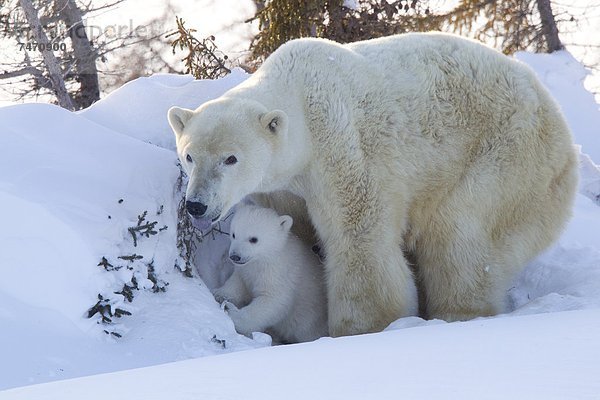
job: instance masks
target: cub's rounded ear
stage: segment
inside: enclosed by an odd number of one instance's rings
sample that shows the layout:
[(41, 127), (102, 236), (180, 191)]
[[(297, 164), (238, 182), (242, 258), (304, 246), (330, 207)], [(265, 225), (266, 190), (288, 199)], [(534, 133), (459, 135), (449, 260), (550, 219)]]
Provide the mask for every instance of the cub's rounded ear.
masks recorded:
[(250, 195), (246, 195), (248, 196), (244, 197), (240, 203), (240, 204), (248, 206), (257, 206), (257, 204), (252, 194)]
[(168, 120), (170, 125), (172, 129), (176, 135), (180, 135), (182, 132), (185, 126), (189, 120), (193, 115), (193, 110), (185, 109), (177, 107), (171, 107), (168, 111)]
[(284, 215), (279, 217), (280, 225), (285, 232), (286, 230), (286, 232), (290, 230), (293, 224), (293, 219), (291, 216), (287, 215)]
[(264, 114), (260, 117), (260, 121), (265, 130), (273, 134), (282, 134), (287, 131), (288, 122), (288, 118), (287, 114), (283, 111), (279, 110), (274, 110)]

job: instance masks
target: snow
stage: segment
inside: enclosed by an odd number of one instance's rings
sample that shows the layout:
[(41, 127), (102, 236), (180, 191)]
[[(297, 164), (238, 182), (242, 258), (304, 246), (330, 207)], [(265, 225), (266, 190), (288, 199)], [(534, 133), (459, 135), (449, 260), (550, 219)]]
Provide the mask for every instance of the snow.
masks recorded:
[[(39, 205), (7, 193), (0, 193), (0, 217), (7, 226), (14, 227), (10, 232), (3, 231), (0, 238), (3, 248), (0, 259), (4, 279), (0, 281), (0, 290), (2, 294), (36, 308), (45, 308), (62, 311), (66, 317), (76, 324), (82, 323), (81, 312), (77, 304), (84, 302), (92, 303), (93, 297), (89, 296), (100, 288), (93, 288), (95, 283), (93, 270), (80, 268), (81, 264), (93, 265), (94, 261), (86, 250), (87, 245), (74, 230)], [(44, 293), (50, 285), (57, 294), (49, 296), (32, 296), (31, 293)], [(34, 252), (21, 253), (33, 243), (37, 245)], [(60, 268), (54, 269), (59, 265), (53, 265), (47, 260), (60, 260)], [(52, 237), (40, 226), (52, 230)], [(9, 316), (14, 316), (14, 310), (10, 310)]]
[[(246, 79), (240, 70), (218, 81), (195, 81), (189, 76), (157, 75), (128, 83), (88, 109), (74, 114), (45, 103), (0, 107), (0, 217), (3, 227), (0, 233), (0, 391), (0, 399), (51, 399), (140, 398), (151, 400), (170, 396), (177, 399), (362, 398), (596, 398), (600, 392), (600, 262), (600, 148), (599, 137), (600, 111), (592, 95), (583, 88), (585, 70), (566, 51), (549, 55), (517, 54), (518, 58), (532, 67), (561, 105), (580, 150), (581, 180), (573, 217), (559, 241), (527, 266), (509, 292), (514, 309), (508, 314), (461, 323), (423, 320), (415, 317), (400, 319), (382, 333), (346, 338), (324, 338), (309, 344), (270, 347), (266, 334), (248, 338), (236, 334), (232, 323), (213, 299), (209, 289), (221, 284), (230, 271), (220, 266), (227, 239), (207, 237), (200, 247), (201, 261), (194, 278), (184, 277), (174, 266), (180, 261), (175, 244), (176, 208), (182, 194), (175, 189), (179, 173), (172, 134), (166, 120), (166, 110), (173, 105), (194, 108)], [(87, 319), (88, 310), (99, 301), (99, 293), (111, 306), (131, 313), (103, 326), (98, 313)], [(168, 228), (134, 243), (128, 229), (135, 226), (145, 210), (144, 221)], [(132, 302), (115, 293), (134, 280), (139, 284)], [(98, 265), (104, 256), (119, 271), (108, 271)], [(118, 256), (140, 254), (142, 260), (125, 261)]]
[(518, 317), (490, 319), (440, 325), (433, 325), (340, 339), (324, 338), (309, 344), (274, 347), (214, 357), (208, 357), (153, 367), (16, 389), (4, 392), (2, 400), (63, 399), (66, 392), (71, 399), (102, 400), (111, 392), (111, 399), (264, 399), (301, 399), (314, 398), (341, 399), (432, 399), (590, 399), (597, 398), (600, 388), (597, 363), (600, 353), (597, 339), (600, 335), (600, 309)]
[(560, 105), (574, 136), (576, 143), (582, 146), (584, 152), (600, 163), (600, 146), (598, 142), (600, 135), (600, 106), (595, 102), (594, 95), (585, 89), (582, 83), (590, 73), (567, 51), (562, 51), (551, 54), (535, 54), (522, 52), (516, 53), (516, 58), (532, 67)]
[[(200, 280), (183, 278), (173, 267), (178, 257), (175, 242), (176, 210), (175, 183), (179, 175), (174, 152), (139, 140), (124, 122), (107, 114), (100, 124), (85, 116), (94, 109), (75, 114), (48, 104), (27, 104), (0, 108), (2, 131), (0, 137), (0, 216), (4, 225), (0, 235), (0, 325), (0, 389), (67, 378), (263, 346), (264, 342), (256, 342), (236, 334), (231, 321), (218, 307), (207, 288)], [(148, 142), (158, 133), (170, 103), (156, 93), (148, 97), (156, 82), (171, 82), (165, 89), (177, 101), (186, 94), (177, 92), (177, 84), (186, 78), (189, 93), (200, 86), (189, 77), (170, 76), (141, 80), (136, 84), (147, 89), (140, 98), (161, 103), (147, 110)], [(157, 294), (141, 291), (131, 304), (114, 294), (135, 276), (140, 287), (152, 287), (153, 283), (147, 279), (147, 262), (151, 260), (161, 280), (170, 282), (166, 292)], [(98, 317), (85, 318), (88, 309), (98, 301), (98, 293), (111, 300), (111, 304), (134, 314), (124, 323), (119, 320), (108, 328), (97, 324)], [(96, 116), (111, 109), (116, 117), (123, 110), (133, 118), (142, 110), (130, 105), (133, 93), (122, 96), (117, 93), (96, 104)], [(148, 219), (167, 229), (149, 238), (140, 237), (135, 248), (127, 228), (136, 225), (137, 216), (146, 211)], [(123, 269), (110, 273), (97, 266), (103, 256)], [(117, 257), (136, 253), (145, 258), (132, 264)], [(117, 342), (103, 333), (104, 328), (124, 336)], [(227, 341), (227, 350), (210, 340), (213, 336)], [(164, 137), (171, 137), (165, 122)], [(124, 131), (112, 130), (116, 125)]]
[(165, 116), (167, 109), (174, 105), (194, 109), (206, 101), (218, 97), (231, 87), (235, 86), (246, 79), (247, 75), (242, 69), (234, 69), (231, 74), (219, 84), (209, 81), (196, 80), (190, 75), (157, 74), (147, 78), (131, 81), (82, 112), (80, 115), (123, 134), (169, 149), (175, 149), (175, 140)]

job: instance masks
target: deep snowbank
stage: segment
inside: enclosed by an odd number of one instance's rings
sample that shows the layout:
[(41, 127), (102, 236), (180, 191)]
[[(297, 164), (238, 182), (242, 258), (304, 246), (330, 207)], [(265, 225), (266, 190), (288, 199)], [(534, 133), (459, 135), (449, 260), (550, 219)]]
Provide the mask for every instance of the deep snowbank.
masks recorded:
[(567, 120), (577, 144), (581, 145), (584, 153), (588, 154), (596, 163), (600, 163), (600, 105), (595, 102), (594, 95), (585, 89), (583, 82), (589, 73), (568, 51), (561, 51), (550, 54), (535, 54), (522, 52), (516, 53), (516, 58), (530, 66), (559, 103), (563, 113)]
[[(0, 350), (0, 388), (4, 388), (141, 366), (255, 347), (259, 344), (236, 334), (230, 320), (223, 314), (207, 289), (199, 279), (188, 280), (173, 268), (178, 256), (175, 244), (176, 210), (175, 183), (179, 175), (175, 153), (108, 128), (116, 120), (107, 116), (105, 127), (81, 115), (87, 113), (71, 113), (55, 106), (43, 104), (27, 104), (0, 108), (1, 131), (0, 138), (0, 217), (4, 227), (0, 232)], [(131, 317), (113, 318), (114, 323), (106, 326), (96, 324), (100, 317), (86, 318), (87, 311), (98, 301), (99, 294), (110, 300), (113, 312), (117, 308), (133, 313)], [(146, 238), (139, 235), (136, 247), (127, 228), (136, 226), (139, 215), (146, 211), (147, 222), (156, 221), (157, 234)], [(148, 293), (134, 290), (136, 296), (131, 304), (115, 293), (131, 282), (134, 276), (140, 289), (149, 289)], [(154, 283), (148, 279), (148, 263), (152, 263), (154, 274), (161, 282), (170, 282), (165, 293), (150, 293)], [(117, 95), (99, 103), (99, 109), (108, 103), (117, 110), (132, 99)], [(120, 270), (109, 272), (98, 265), (103, 257)], [(105, 334), (104, 329), (123, 336), (118, 343)], [(141, 255), (144, 259), (128, 262), (117, 257)], [(211, 340), (213, 336), (228, 342), (226, 350)], [(149, 133), (157, 125), (147, 120)], [(165, 109), (159, 112), (164, 120)], [(149, 109), (150, 116), (158, 111)], [(173, 76), (176, 83), (181, 77)]]
[(194, 109), (203, 103), (214, 98), (218, 97), (230, 88), (244, 81), (248, 75), (240, 69), (234, 69), (230, 75), (218, 81), (197, 81), (190, 75), (159, 74), (129, 82), (89, 108), (81, 112), (82, 116), (100, 124), (132, 137), (170, 149), (175, 149), (175, 141), (166, 117), (166, 111), (173, 105)]
[[(176, 202), (175, 183), (178, 176), (174, 143), (165, 115), (171, 105), (195, 107), (242, 81), (246, 76), (239, 71), (220, 81), (199, 81), (184, 76), (162, 75), (135, 80), (83, 112), (71, 113), (50, 105), (23, 105), (0, 108), (0, 215), (3, 225), (0, 242), (0, 389), (144, 366), (265, 346), (264, 338), (253, 340), (237, 335), (229, 318), (221, 311), (208, 290), (224, 277), (217, 268), (225, 239), (203, 242), (200, 270), (206, 280), (185, 278), (173, 268), (178, 256), (175, 247)], [(574, 216), (558, 243), (530, 264), (509, 293), (516, 309), (509, 315), (551, 313), (520, 318), (499, 317), (455, 325), (409, 317), (391, 324), (394, 332), (248, 352), (1, 393), (0, 398), (70, 398), (101, 396), (153, 399), (168, 393), (178, 398), (216, 394), (212, 398), (260, 398), (260, 393), (295, 395), (298, 399), (326, 391), (328, 398), (363, 398), (377, 387), (377, 398), (416, 397), (496, 397), (583, 398), (598, 386), (598, 344), (589, 338), (598, 334), (600, 314), (595, 310), (559, 314), (560, 310), (600, 309), (600, 171), (593, 161), (600, 162), (600, 111), (582, 84), (584, 70), (566, 52), (552, 55), (517, 55), (533, 67), (562, 106), (582, 152), (581, 180)], [(100, 294), (111, 299), (111, 305), (132, 313), (105, 327), (84, 316)], [(129, 230), (146, 210), (146, 220), (168, 228), (133, 245)], [(140, 288), (131, 304), (115, 293), (134, 277)], [(155, 283), (149, 279), (148, 265), (151, 261), (159, 282), (169, 282), (165, 292), (151, 293)], [(121, 270), (108, 272), (98, 265), (102, 257)], [(127, 263), (118, 256), (139, 254), (145, 258)], [(118, 340), (104, 333), (104, 328), (123, 336)]]
[(597, 339), (600, 335), (600, 310), (588, 310), (427, 326), (348, 338), (332, 339), (325, 338), (309, 344), (275, 347), (214, 357), (209, 357), (141, 369), (15, 389), (0, 394), (2, 400), (58, 400), (69, 399), (160, 400), (171, 398), (179, 400), (216, 399), (247, 400), (286, 399), (292, 400), (319, 399), (483, 399), (597, 399), (600, 392), (599, 368), (600, 350)]

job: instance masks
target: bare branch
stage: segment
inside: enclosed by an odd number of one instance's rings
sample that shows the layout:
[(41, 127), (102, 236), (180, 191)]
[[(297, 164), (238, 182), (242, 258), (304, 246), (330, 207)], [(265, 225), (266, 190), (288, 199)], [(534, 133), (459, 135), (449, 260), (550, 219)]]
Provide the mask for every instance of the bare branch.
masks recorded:
[(96, 61), (97, 56), (85, 30), (82, 14), (74, 0), (60, 0), (65, 2), (59, 9), (59, 1), (55, 0), (55, 5), (58, 10), (58, 14), (68, 27), (68, 34), (71, 39), (73, 50), (74, 61), (71, 67), (73, 67), (80, 83), (80, 89), (77, 101), (79, 107), (84, 108), (88, 107), (100, 98), (100, 94)]
[(49, 78), (52, 83), (53, 90), (58, 100), (60, 106), (69, 110), (73, 110), (73, 103), (67, 91), (59, 63), (51, 49), (52, 47), (43, 29), (38, 16), (38, 12), (35, 8), (30, 0), (19, 0), (19, 1), (32, 32), (33, 36), (40, 47), (46, 68), (49, 74)]
[(91, 8), (91, 2), (85, 7), (84, 8), (86, 9), (87, 13), (91, 13), (102, 10), (114, 7), (121, 3), (122, 3), (126, 0), (119, 0), (112, 3), (106, 4), (103, 5), (95, 8)]
[(564, 49), (564, 47), (561, 42), (558, 33), (558, 29), (556, 25), (556, 21), (553, 14), (550, 0), (536, 0), (538, 10), (542, 24), (542, 29), (548, 49), (548, 52), (552, 52)]
[(28, 75), (41, 76), (43, 75), (42, 71), (32, 66), (28, 66), (15, 71), (7, 71), (3, 73), (0, 74), (0, 79), (9, 79), (14, 78), (19, 76)]

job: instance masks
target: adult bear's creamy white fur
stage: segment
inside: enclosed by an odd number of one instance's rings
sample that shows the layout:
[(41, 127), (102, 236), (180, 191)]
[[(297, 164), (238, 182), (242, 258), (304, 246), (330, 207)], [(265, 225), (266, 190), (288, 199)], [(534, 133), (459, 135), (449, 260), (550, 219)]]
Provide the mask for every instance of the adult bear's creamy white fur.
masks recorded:
[[(172, 108), (168, 117), (176, 134), (179, 156), (190, 177), (186, 198), (208, 206), (204, 219), (216, 219), (249, 193), (288, 189), (305, 198), (312, 222), (325, 249), (330, 333), (335, 336), (380, 330), (396, 318), (417, 313), (417, 297), (413, 276), (402, 252), (410, 254), (416, 279), (422, 292), (424, 314), (432, 318), (458, 320), (505, 311), (506, 289), (525, 264), (556, 238), (568, 217), (576, 186), (576, 159), (568, 129), (554, 101), (526, 66), (478, 43), (447, 34), (409, 34), (343, 45), (316, 39), (294, 40), (280, 47), (249, 80), (194, 111)], [(223, 163), (231, 154), (238, 158), (235, 166)]]

